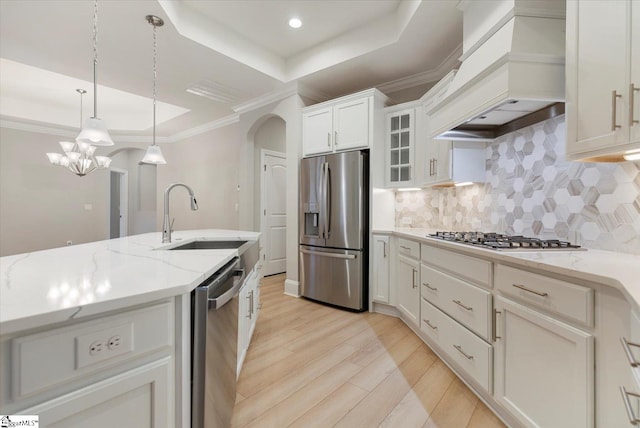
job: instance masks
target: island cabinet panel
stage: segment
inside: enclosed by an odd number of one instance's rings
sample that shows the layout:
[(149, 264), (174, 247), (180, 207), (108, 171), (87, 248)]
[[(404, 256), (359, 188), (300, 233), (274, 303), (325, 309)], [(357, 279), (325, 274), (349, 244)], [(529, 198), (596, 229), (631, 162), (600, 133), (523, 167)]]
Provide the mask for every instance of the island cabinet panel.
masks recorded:
[(497, 297), (495, 303), (497, 319), (495, 348), (495, 399), (525, 426), (530, 427), (566, 428), (571, 427), (594, 427), (594, 337), (589, 334), (543, 314), (502, 297)]
[(132, 370), (54, 399), (37, 406), (21, 411), (22, 414), (39, 415), (40, 426), (51, 428), (110, 428), (115, 426), (130, 427), (169, 427), (175, 425), (171, 418), (171, 406), (167, 405), (172, 402), (171, 382), (173, 365), (170, 356), (155, 362)]

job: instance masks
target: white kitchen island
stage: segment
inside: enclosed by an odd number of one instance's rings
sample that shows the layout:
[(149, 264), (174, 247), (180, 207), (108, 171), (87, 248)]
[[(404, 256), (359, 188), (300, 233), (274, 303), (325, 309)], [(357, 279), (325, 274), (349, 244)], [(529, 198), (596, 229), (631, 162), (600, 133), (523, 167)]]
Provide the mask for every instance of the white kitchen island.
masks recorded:
[[(151, 233), (0, 258), (0, 414), (38, 414), (45, 426), (112, 426), (115, 415), (132, 426), (183, 426), (189, 420), (190, 346), (190, 292), (204, 280), (257, 241), (260, 233), (237, 231), (209, 229), (173, 232), (172, 244), (161, 244), (161, 233)], [(172, 247), (198, 240), (249, 241), (237, 249), (193, 250), (169, 251)]]

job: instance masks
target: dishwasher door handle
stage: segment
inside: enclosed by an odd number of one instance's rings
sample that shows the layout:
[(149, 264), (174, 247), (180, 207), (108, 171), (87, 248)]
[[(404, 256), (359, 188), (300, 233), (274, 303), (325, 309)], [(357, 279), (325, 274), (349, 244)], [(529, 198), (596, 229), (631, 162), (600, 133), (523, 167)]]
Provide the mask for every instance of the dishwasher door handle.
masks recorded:
[(243, 283), (246, 276), (246, 268), (241, 268), (234, 270), (233, 277), (239, 277), (238, 279), (234, 279), (233, 286), (226, 291), (221, 295), (217, 297), (213, 298), (208, 298), (209, 306), (209, 310), (216, 310), (221, 308), (232, 299), (237, 295)]

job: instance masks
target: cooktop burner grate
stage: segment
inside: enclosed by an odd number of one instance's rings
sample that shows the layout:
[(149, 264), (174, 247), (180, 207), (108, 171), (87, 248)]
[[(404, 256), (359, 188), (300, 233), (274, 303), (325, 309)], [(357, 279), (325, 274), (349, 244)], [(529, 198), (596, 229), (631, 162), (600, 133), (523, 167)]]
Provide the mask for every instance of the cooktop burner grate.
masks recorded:
[(570, 243), (570, 242), (553, 239), (544, 239), (532, 238), (519, 235), (514, 236), (510, 235), (494, 233), (474, 232), (455, 232), (446, 231), (442, 232), (436, 232), (427, 236), (447, 241), (460, 243), (498, 250), (527, 250), (531, 251), (546, 250), (585, 250), (579, 246)]

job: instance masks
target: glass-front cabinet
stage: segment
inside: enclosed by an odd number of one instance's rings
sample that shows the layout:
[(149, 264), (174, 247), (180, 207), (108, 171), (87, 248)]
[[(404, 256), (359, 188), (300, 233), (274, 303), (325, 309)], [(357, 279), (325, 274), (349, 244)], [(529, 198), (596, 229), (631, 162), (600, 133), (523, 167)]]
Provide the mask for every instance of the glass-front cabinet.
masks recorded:
[(415, 135), (415, 109), (407, 109), (387, 114), (387, 164), (386, 173), (387, 185), (390, 187), (397, 187), (407, 185), (413, 182), (414, 145)]

